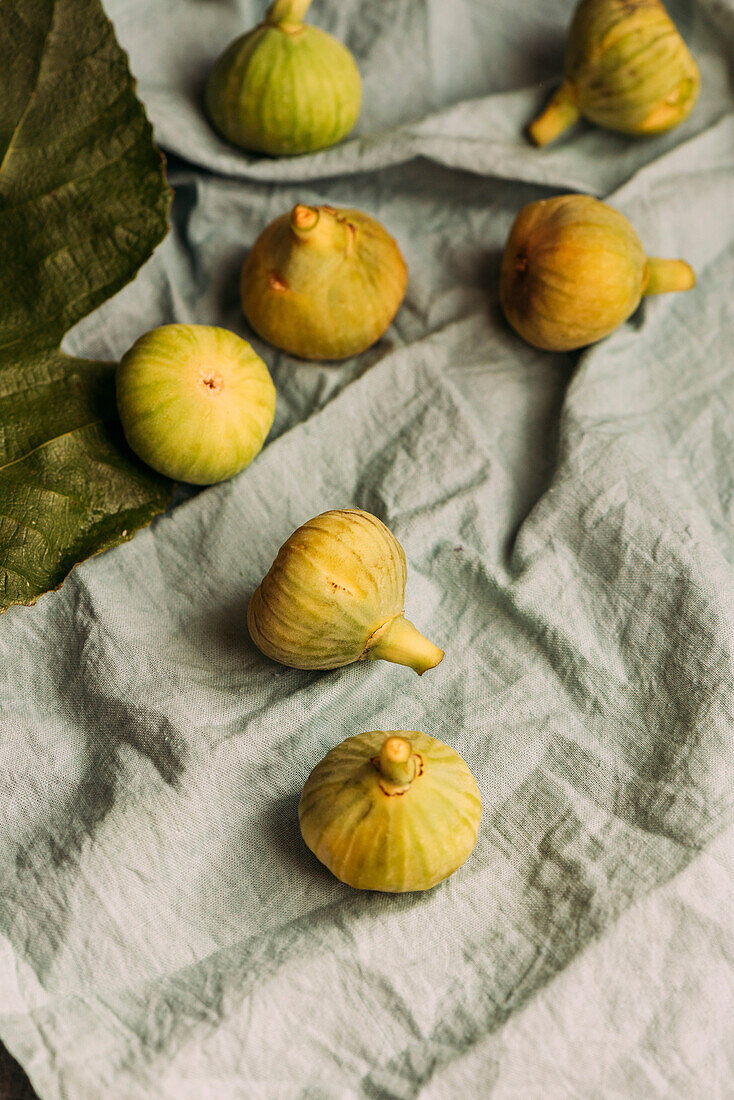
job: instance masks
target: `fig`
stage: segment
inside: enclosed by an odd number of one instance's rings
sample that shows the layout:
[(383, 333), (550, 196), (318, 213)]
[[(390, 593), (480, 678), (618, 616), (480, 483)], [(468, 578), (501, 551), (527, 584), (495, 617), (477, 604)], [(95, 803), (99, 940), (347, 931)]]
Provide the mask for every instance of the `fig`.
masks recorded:
[(407, 268), (397, 244), (376, 220), (357, 210), (297, 204), (291, 213), (273, 220), (256, 240), (242, 268), (241, 294), (244, 313), (255, 332), (272, 345), (302, 359), (339, 360), (360, 353), (377, 341), (390, 325), (404, 297), (407, 281)]
[(217, 130), (230, 142), (246, 150), (276, 156), (308, 153), (333, 145), (349, 133), (357, 121), (361, 104), (361, 78), (353, 56), (347, 48), (326, 32), (302, 22), (312, 0), (275, 0), (266, 13), (264, 22), (234, 41), (215, 64), (208, 82), (205, 96), (208, 113)]
[(438, 739), (415, 731), (377, 731), (351, 736), (331, 750), (309, 775), (300, 798), (298, 813), (302, 836), (309, 849), (341, 882), (358, 889), (391, 892), (425, 891), (448, 878), (469, 858), (476, 844), (482, 809), (480, 791), (468, 766), (456, 751)]
[(565, 79), (544, 110), (529, 126), (529, 136), (538, 145), (544, 145), (557, 137), (582, 116), (600, 126), (627, 134), (643, 136), (664, 132), (678, 125), (689, 115), (697, 99), (700, 81), (698, 67), (660, 0), (580, 0), (570, 27), (565, 59)]
[(567, 351), (598, 341), (622, 324), (636, 310), (642, 296), (691, 289), (695, 284), (695, 275), (686, 261), (648, 258), (630, 222), (619, 212), (590, 196), (571, 194), (534, 202), (523, 207), (513, 224), (503, 254), (500, 279), (500, 300), (506, 317), (513, 329), (529, 343), (544, 350)]
[(359, 509), (326, 511), (298, 528), (282, 546), (269, 570), (249, 602), (247, 620), (250, 637), (265, 655), (283, 664), (300, 669), (317, 670), (338, 668), (363, 659), (382, 659), (410, 667), (420, 674), (440, 663), (444, 652), (421, 635), (403, 614), (406, 579), (406, 558), (400, 543), (378, 518)]
[(116, 376), (117, 404), (125, 436), (132, 450), (149, 466), (171, 479), (196, 484), (210, 484), (229, 478), (247, 466), (260, 451), (273, 422), (277, 394), (266, 365), (245, 340), (225, 329), (201, 325), (169, 324), (142, 335), (121, 359)]

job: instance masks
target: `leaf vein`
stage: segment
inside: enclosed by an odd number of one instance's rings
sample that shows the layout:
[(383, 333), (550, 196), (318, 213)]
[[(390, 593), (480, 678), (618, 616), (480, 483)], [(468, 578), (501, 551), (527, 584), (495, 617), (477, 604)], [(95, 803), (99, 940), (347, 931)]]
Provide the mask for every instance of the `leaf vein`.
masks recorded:
[(46, 447), (51, 445), (78, 432), (84, 431), (88, 428), (103, 424), (102, 418), (97, 418), (84, 424), (77, 426), (47, 440), (39, 444), (26, 453), (0, 467), (0, 474), (12, 467), (23, 462)]
[(11, 135), (9, 142), (0, 164), (0, 181), (2, 178), (3, 171), (13, 151), (15, 144), (24, 124), (36, 93), (40, 85), (46, 54), (46, 44), (53, 33), (57, 9), (57, 0), (53, 0), (52, 13), (48, 29), (44, 38), (44, 47), (42, 51), (33, 87), (29, 93), (28, 100)]
[(30, 533), (38, 535), (51, 551), (52, 545), (49, 539), (40, 527), (29, 524), (9, 513), (0, 511), (0, 519), (6, 519), (21, 527)]

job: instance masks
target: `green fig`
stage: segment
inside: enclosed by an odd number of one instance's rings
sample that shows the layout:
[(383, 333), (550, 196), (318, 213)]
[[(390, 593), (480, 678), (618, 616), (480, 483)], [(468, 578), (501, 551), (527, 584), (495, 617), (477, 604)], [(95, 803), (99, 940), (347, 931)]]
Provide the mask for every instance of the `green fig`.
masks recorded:
[(264, 22), (233, 42), (215, 64), (206, 88), (207, 110), (214, 125), (227, 140), (247, 150), (276, 156), (309, 153), (334, 144), (346, 136), (356, 124), (361, 104), (361, 78), (354, 59), (349, 50), (328, 33), (304, 23), (303, 18), (312, 0), (275, 0), (267, 11)]
[(248, 629), (254, 642), (265, 655), (287, 666), (308, 670), (333, 669), (361, 660), (384, 660), (412, 668), (420, 675), (439, 664), (445, 653), (423, 636), (403, 614), (406, 580), (406, 558), (399, 541), (377, 517), (357, 509), (326, 511), (299, 527), (281, 547), (271, 567), (250, 599), (247, 614)]
[(508, 322), (527, 342), (541, 349), (563, 351), (575, 349), (602, 339), (625, 321), (636, 309), (642, 296), (692, 289), (696, 275), (685, 261), (648, 258), (630, 222), (619, 212), (590, 196), (571, 194), (534, 202), (524, 207), (513, 224), (503, 254), (500, 279), (500, 300)]
[(123, 357), (116, 374), (117, 404), (125, 435), (132, 450), (147, 464), (166, 477), (194, 484), (210, 484), (229, 478), (246, 467), (261, 449), (274, 419), (276, 392), (267, 367), (247, 342), (226, 329), (201, 325), (172, 324), (159, 327), (141, 336)]
[(631, 135), (647, 136), (673, 129), (689, 115), (697, 99), (700, 81), (698, 67), (660, 0), (581, 0), (576, 9), (569, 32), (565, 61), (565, 79), (544, 110), (529, 126), (529, 136), (539, 146), (555, 139), (582, 116), (600, 126)]
[(307, 846), (341, 882), (358, 889), (391, 892), (426, 891), (447, 878), (469, 858), (476, 844), (482, 811), (480, 791), (470, 769), (458, 753), (443, 742), (416, 731), (377, 731), (350, 737), (332, 749), (312, 771), (304, 787), (298, 809), (301, 832)]
[(289, 215), (280, 216), (265, 229), (251, 249), (241, 272), (241, 294), (244, 313), (253, 329), (267, 342), (293, 355), (305, 359), (336, 360), (359, 354), (379, 339), (390, 325), (404, 297), (407, 281), (407, 268), (396, 242), (376, 220), (356, 210), (298, 204)]

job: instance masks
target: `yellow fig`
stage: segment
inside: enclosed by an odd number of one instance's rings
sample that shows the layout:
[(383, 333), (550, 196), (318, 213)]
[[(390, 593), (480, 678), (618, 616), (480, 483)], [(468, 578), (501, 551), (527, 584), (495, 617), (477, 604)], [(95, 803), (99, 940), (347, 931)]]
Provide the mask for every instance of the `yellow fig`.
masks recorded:
[(642, 296), (691, 289), (695, 284), (695, 275), (686, 261), (648, 258), (630, 222), (619, 212), (592, 197), (572, 194), (534, 202), (524, 207), (513, 224), (503, 254), (500, 279), (500, 301), (508, 321), (523, 339), (542, 349), (560, 351), (575, 349), (602, 339), (625, 321), (636, 309)]
[(208, 112), (215, 126), (227, 140), (247, 150), (273, 155), (293, 155), (316, 151), (338, 142), (350, 132), (358, 118), (361, 102), (361, 80), (354, 58), (347, 48), (326, 32), (302, 22), (312, 0), (275, 0), (267, 11), (264, 22), (232, 43), (215, 65), (207, 84), (206, 101)]
[(627, 134), (645, 136), (669, 130), (681, 123), (691, 112), (698, 95), (700, 81), (698, 67), (660, 0), (581, 0), (576, 9), (569, 32), (565, 61), (565, 79), (542, 113), (529, 127), (529, 135), (536, 144), (543, 145), (555, 139), (582, 116), (600, 126)]
[(362, 659), (381, 659), (412, 667), (419, 675), (441, 662), (443, 651), (423, 637), (403, 613), (407, 563), (400, 543), (381, 521), (365, 511), (350, 509), (324, 512), (297, 529), (281, 547), (272, 566), (248, 603), (247, 622), (251, 638), (264, 654), (280, 663), (300, 669), (317, 670), (337, 668)]
[(407, 268), (396, 242), (375, 219), (357, 210), (298, 204), (289, 215), (280, 216), (265, 229), (252, 247), (241, 272), (241, 291), (243, 310), (253, 329), (267, 342), (293, 355), (307, 359), (336, 360), (359, 354), (379, 339), (390, 325), (404, 297), (407, 281)]
[(480, 791), (468, 766), (452, 748), (435, 738), (413, 731), (377, 731), (350, 737), (332, 749), (312, 771), (304, 787), (298, 809), (301, 832), (307, 846), (340, 881), (357, 889), (396, 892), (428, 890), (450, 876), (469, 858), (476, 844), (482, 810)]

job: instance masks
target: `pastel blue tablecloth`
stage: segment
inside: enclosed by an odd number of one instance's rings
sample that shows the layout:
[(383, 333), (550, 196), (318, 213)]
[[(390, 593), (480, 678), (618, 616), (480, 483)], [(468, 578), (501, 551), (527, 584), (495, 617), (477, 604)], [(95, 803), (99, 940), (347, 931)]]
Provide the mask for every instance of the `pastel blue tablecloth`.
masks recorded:
[[(289, 1098), (704, 1098), (731, 1097), (734, 1079), (734, 585), (734, 191), (733, 0), (671, 3), (670, 9), (702, 67), (703, 95), (691, 119), (667, 136), (637, 142), (583, 125), (545, 151), (529, 147), (521, 130), (558, 79), (571, 0), (315, 0), (311, 17), (350, 45), (365, 77), (365, 107), (356, 135), (335, 149), (293, 160), (253, 159), (226, 146), (210, 129), (199, 106), (203, 79), (224, 44), (262, 15), (265, 3), (230, 0), (105, 0), (169, 164), (175, 195), (172, 233), (134, 283), (71, 333), (69, 350), (116, 359), (143, 330), (170, 320), (223, 324), (249, 337), (273, 370), (279, 401), (273, 440), (244, 474), (181, 504), (126, 545), (88, 562), (32, 609), (13, 607), (0, 624), (0, 1037), (25, 1068), (42, 1100), (241, 1100)], [(425, 895), (359, 894), (341, 885), (310, 856), (298, 834), (296, 803), (309, 769), (341, 738), (373, 728), (420, 729), (450, 742), (469, 762), (482, 790), (485, 812), (476, 854), (451, 880)], [(404, 545), (409, 565), (407, 613), (447, 654), (426, 677), (384, 663), (313, 675), (271, 664), (251, 645), (243, 620), (248, 599), (284, 538), (312, 514), (344, 505), (364, 508), (383, 518)], [(359, 207), (380, 219), (399, 241), (411, 271), (407, 299), (378, 346), (345, 365), (305, 365), (254, 340), (239, 310), (237, 275), (244, 256), (263, 226), (298, 201)], [(510, 223), (524, 202), (572, 189), (604, 196), (633, 221), (649, 254), (686, 257), (699, 275), (695, 292), (648, 301), (614, 336), (579, 355), (537, 353), (502, 322), (497, 299), (498, 260)]]

